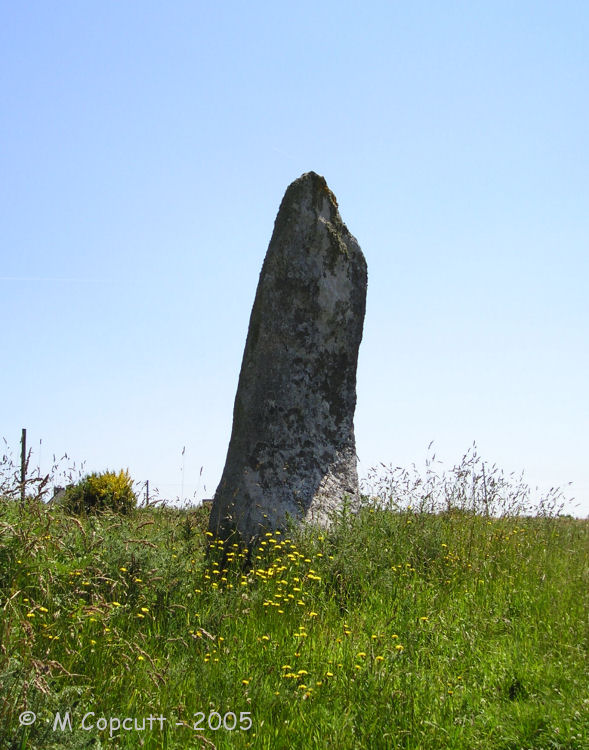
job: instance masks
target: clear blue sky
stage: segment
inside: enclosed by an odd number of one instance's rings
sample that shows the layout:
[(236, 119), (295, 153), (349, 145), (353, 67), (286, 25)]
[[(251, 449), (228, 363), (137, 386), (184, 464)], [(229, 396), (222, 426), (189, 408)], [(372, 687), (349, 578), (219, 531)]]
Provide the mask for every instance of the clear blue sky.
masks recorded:
[(234, 397), (253, 297), (279, 203), (288, 184), (309, 169), (324, 175), (338, 199), (342, 217), (363, 248), (369, 268), (367, 313), (359, 363), (356, 432), (361, 477), (375, 464), (423, 465), (430, 440), (447, 469), (476, 441), (481, 456), (543, 491), (556, 484), (578, 501), (577, 516), (589, 514), (589, 346), (589, 4), (583, 1), (403, 2), (196, 2), (4, 2), (0, 30), (0, 216), (2, 349), (0, 431), (17, 454), (21, 427), (27, 427), (34, 463), (48, 470), (52, 454), (66, 453), (92, 471), (125, 467), (169, 497), (211, 497), (221, 476), (230, 432)]

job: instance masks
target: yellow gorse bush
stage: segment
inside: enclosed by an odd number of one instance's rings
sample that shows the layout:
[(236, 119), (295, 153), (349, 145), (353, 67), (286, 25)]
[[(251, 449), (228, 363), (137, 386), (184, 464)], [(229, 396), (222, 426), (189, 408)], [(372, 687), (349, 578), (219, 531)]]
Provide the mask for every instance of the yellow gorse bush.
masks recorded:
[(86, 513), (92, 513), (106, 510), (121, 513), (127, 513), (135, 507), (137, 500), (133, 487), (133, 482), (127, 470), (121, 470), (117, 473), (110, 471), (89, 474), (75, 485), (67, 489), (64, 500), (64, 506), (69, 512), (77, 514)]

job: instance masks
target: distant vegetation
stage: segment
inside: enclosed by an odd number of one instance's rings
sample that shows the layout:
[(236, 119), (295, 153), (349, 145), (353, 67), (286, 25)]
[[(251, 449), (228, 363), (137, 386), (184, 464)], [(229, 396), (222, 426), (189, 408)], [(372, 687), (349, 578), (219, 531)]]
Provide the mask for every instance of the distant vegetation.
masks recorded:
[(588, 639), (589, 583), (589, 523), (558, 515), (557, 494), (544, 500), (532, 516), (525, 488), (482, 466), (475, 455), (469, 455), (447, 475), (437, 476), (432, 462), (425, 474), (386, 469), (370, 478), (371, 489), (360, 513), (341, 512), (330, 531), (307, 529), (268, 533), (252, 551), (214, 541), (207, 532), (208, 508), (180, 509), (160, 505), (78, 515), (66, 504), (41, 502), (48, 483), (32, 483), (22, 504), (13, 468), (4, 460), (0, 505), (0, 748), (33, 750), (95, 748), (261, 748), (265, 749), (370, 748), (501, 750), (538, 749), (582, 750), (589, 747)]
[(121, 471), (117, 473), (110, 471), (99, 473), (95, 472), (86, 476), (78, 482), (68, 487), (65, 491), (61, 502), (65, 511), (71, 514), (78, 515), (94, 514), (105, 511), (123, 514), (129, 513), (136, 507), (137, 498), (133, 488), (133, 483), (128, 471)]

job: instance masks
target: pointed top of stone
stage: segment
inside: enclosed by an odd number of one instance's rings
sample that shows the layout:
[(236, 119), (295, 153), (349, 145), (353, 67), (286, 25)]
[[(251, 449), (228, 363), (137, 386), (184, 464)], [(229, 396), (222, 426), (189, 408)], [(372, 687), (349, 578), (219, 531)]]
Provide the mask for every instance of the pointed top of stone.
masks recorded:
[(291, 183), (287, 189), (283, 200), (290, 198), (291, 194), (303, 196), (307, 194), (322, 203), (326, 198), (333, 206), (337, 212), (338, 204), (335, 196), (328, 186), (324, 177), (312, 171), (302, 175)]
[(321, 220), (335, 223), (339, 226), (344, 226), (339, 213), (337, 200), (334, 194), (329, 188), (324, 177), (310, 171), (302, 175), (288, 186), (281, 203), (275, 224), (275, 232), (283, 228), (283, 224), (294, 216), (299, 223), (312, 223)]

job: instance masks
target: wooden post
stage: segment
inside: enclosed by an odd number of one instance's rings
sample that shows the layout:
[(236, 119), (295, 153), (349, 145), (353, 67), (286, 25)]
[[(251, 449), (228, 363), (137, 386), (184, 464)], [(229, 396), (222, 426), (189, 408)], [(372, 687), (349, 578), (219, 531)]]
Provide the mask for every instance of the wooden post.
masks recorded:
[(21, 442), (21, 503), (24, 503), (25, 499), (26, 475), (26, 466), (27, 462), (26, 457), (27, 452), (26, 447), (26, 429), (22, 427)]
[(485, 514), (487, 517), (489, 514), (488, 499), (487, 494), (487, 490), (485, 472), (484, 462), (483, 461), (482, 468), (483, 486), (484, 492)]
[(146, 483), (146, 506), (149, 505), (149, 480), (147, 480)]

